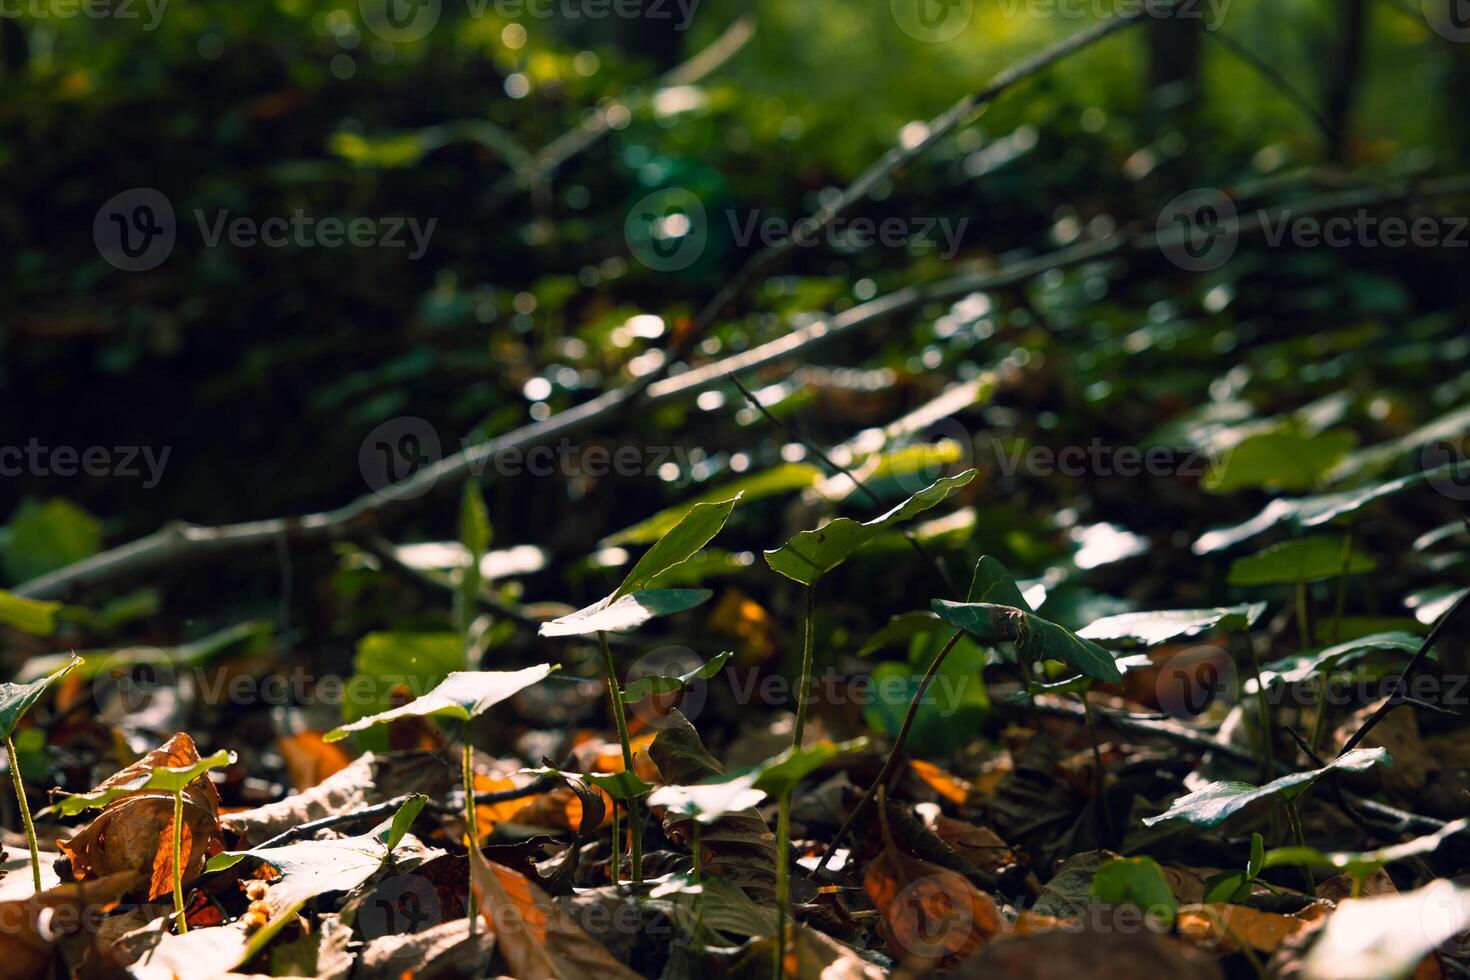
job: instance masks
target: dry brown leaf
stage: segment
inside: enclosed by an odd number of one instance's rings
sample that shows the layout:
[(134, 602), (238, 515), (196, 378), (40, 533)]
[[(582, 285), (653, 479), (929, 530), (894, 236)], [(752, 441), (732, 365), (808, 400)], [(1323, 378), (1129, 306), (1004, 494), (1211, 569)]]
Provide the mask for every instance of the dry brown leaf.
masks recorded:
[(1144, 977), (1153, 980), (1218, 980), (1222, 975), (1215, 962), (1175, 940), (1148, 931), (1094, 932), (1070, 928), (1062, 930), (1041, 930), (992, 943), (945, 974), (948, 980), (993, 980), (1009, 976), (1034, 980), (1139, 980)]
[(1317, 896), (1335, 903), (1354, 897), (1366, 898), (1381, 895), (1398, 894), (1398, 890), (1386, 870), (1380, 867), (1363, 881), (1361, 892), (1358, 896), (1353, 896), (1354, 878), (1347, 874), (1340, 874), (1328, 879), (1317, 886)]
[[(127, 871), (149, 872), (149, 900), (171, 893), (172, 881), (174, 797), (169, 793), (142, 791), (122, 797), (105, 807), (87, 827), (68, 841), (57, 841), (58, 847), (69, 858), (75, 879), (85, 881)], [(185, 886), (201, 874), (210, 844), (219, 837), (219, 795), (205, 773), (182, 790), (184, 823), (182, 835), (184, 859), (181, 877)], [(165, 743), (100, 783), (92, 792), (103, 791), (132, 782), (162, 767), (186, 767), (200, 760), (197, 748), (188, 734), (178, 732)]]
[(542, 890), (521, 874), (485, 858), (477, 849), (470, 850), (472, 885), (482, 917), (496, 938), (502, 956), (517, 980), (634, 980), (637, 976), (563, 913)]
[(910, 770), (918, 779), (945, 799), (958, 806), (964, 806), (971, 802), (976, 790), (969, 781), (956, 776), (931, 763), (918, 759), (910, 761)]
[(89, 881), (62, 884), (24, 899), (0, 902), (0, 972), (9, 980), (40, 980), (50, 974), (53, 944), (63, 936), (88, 927), (95, 928), (95, 920), (118, 903), (124, 895), (140, 886), (145, 878), (139, 871), (131, 870)]
[(901, 853), (890, 842), (868, 868), (864, 881), (865, 891), (882, 916), (881, 931), (895, 958), (901, 961), (953, 962), (971, 954), (1003, 930), (1004, 924), (994, 900), (957, 873)]
[[(1411, 706), (1403, 705), (1388, 712), (1360, 743), (1363, 748), (1383, 747), (1389, 751), (1393, 761), (1392, 767), (1375, 767), (1368, 772), (1354, 775), (1354, 781), (1368, 783), (1397, 794), (1409, 794), (1423, 789), (1432, 774), (1439, 771), (1442, 762), (1429, 752), (1421, 739), (1416, 714)], [(1353, 735), (1370, 714), (1381, 706), (1380, 702), (1355, 711), (1335, 732), (1334, 737), (1341, 740), (1333, 744), (1342, 744)]]
[(278, 739), (277, 746), (283, 757), (293, 790), (302, 791), (317, 785), (327, 778), (351, 765), (352, 760), (339, 744), (325, 742), (321, 731), (304, 731)]
[(929, 830), (951, 848), (979, 868), (993, 874), (1016, 862), (1016, 855), (999, 835), (989, 828), (948, 817), (920, 805), (916, 810), (920, 814)]
[(381, 936), (370, 941), (361, 952), (354, 980), (400, 980), (407, 975), (419, 980), (430, 980), (485, 975), (495, 943), (495, 936), (480, 928), (472, 938), (468, 930), (469, 919), (463, 917), (414, 933)]
[(1304, 928), (1306, 921), (1299, 917), (1259, 911), (1246, 906), (1221, 903), (1184, 906), (1178, 913), (1177, 926), (1180, 936), (1197, 947), (1215, 951), (1234, 951), (1244, 943), (1261, 952), (1274, 952), (1285, 939)]

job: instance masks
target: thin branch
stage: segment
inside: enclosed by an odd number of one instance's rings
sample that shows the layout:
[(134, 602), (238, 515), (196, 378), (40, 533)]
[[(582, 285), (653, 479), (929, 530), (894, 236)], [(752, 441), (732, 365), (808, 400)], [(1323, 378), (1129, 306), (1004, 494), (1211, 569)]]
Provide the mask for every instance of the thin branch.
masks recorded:
[(1235, 38), (1218, 30), (1206, 30), (1201, 32), (1207, 38), (1215, 42), (1253, 68), (1284, 96), (1304, 112), (1319, 129), (1324, 137), (1330, 139), (1331, 127), (1325, 117), (1307, 97), (1270, 64)]
[(1442, 614), (1411, 659), (1401, 671), (1391, 689), (1393, 693), (1365, 720), (1343, 746), (1338, 757), (1356, 747), (1387, 714), (1397, 707), (1406, 703), (1407, 698), (1401, 693), (1408, 690), (1408, 679), (1419, 667), (1427, 657), (1434, 644), (1453, 619), (1470, 601), (1470, 590), (1467, 590)]

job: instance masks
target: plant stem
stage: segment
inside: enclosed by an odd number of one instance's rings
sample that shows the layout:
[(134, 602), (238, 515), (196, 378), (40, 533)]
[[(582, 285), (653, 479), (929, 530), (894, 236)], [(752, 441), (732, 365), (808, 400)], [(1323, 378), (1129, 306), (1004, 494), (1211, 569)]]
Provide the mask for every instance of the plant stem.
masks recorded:
[[(1295, 800), (1287, 799), (1285, 805), (1288, 820), (1297, 846), (1305, 849), (1306, 845), (1300, 815)], [(1309, 893), (1315, 896), (1316, 887), (1313, 873), (1309, 865), (1303, 865), (1302, 869)]]
[[(469, 859), (471, 864), (478, 849), (478, 837), (477, 818), (473, 780), (473, 745), (470, 736), (470, 722), (466, 721), (463, 736), (462, 777), (465, 799), (465, 818)], [(472, 935), (476, 932), (476, 905), (473, 886), (468, 890), (467, 901), (468, 932)], [(471, 882), (474, 874), (471, 869)]]
[[(1332, 634), (1333, 644), (1338, 643), (1341, 633), (1341, 623), (1345, 607), (1347, 582), (1353, 534), (1350, 527), (1344, 537), (1342, 560), (1342, 568), (1338, 578)], [(1318, 712), (1314, 724), (1310, 744), (1314, 753), (1320, 749), (1322, 738), (1326, 730), (1329, 713), (1328, 689), (1331, 678), (1331, 667), (1324, 667), (1319, 676), (1321, 692), (1318, 702)]]
[(1298, 580), (1295, 587), (1295, 598), (1296, 616), (1301, 648), (1304, 652), (1312, 646), (1311, 639), (1310, 625), (1308, 619), (1306, 581)]
[(172, 833), (172, 877), (174, 906), (177, 917), (177, 932), (181, 935), (187, 933), (188, 929), (185, 912), (182, 884), (182, 835), (183, 807), (182, 786), (174, 790), (174, 813)]
[(964, 634), (964, 630), (957, 630), (936, 655), (916, 689), (893, 745), (879, 773), (840, 828), (817, 865), (813, 876), (819, 875), (880, 788), (892, 773), (912, 726), (927, 688), (946, 657)]
[[(605, 631), (599, 631), (598, 636), (603, 655), (613, 714), (621, 745), (625, 769), (630, 775), (634, 773), (634, 762), (621, 687), (616, 674), (616, 668)], [(627, 801), (631, 838), (632, 881), (636, 885), (643, 884), (642, 866), (641, 825), (639, 821), (636, 799), (631, 796)]]
[(801, 670), (797, 693), (796, 719), (793, 740), (793, 748), (800, 749), (803, 739), (813, 660), (813, 623), (815, 607), (815, 580), (806, 589), (806, 595)]
[(1273, 778), (1274, 770), (1272, 719), (1267, 689), (1262, 680), (1259, 658), (1254, 641), (1248, 630), (1241, 630), (1241, 636), (1249, 656), (1253, 677), (1257, 685), (1260, 735), (1261, 745), (1262, 783), (1268, 782)]
[(789, 831), (790, 797), (789, 792), (782, 795), (779, 802), (776, 836), (776, 866), (777, 878), (776, 882), (777, 920), (776, 940), (773, 964), (773, 980), (784, 980), (784, 960), (786, 944), (787, 922), (789, 915), (789, 878), (788, 863), (790, 842)]
[(611, 870), (613, 885), (618, 886), (621, 881), (621, 872), (620, 859), (622, 842), (621, 840), (618, 802), (614, 800), (612, 806), (612, 839)]
[(1113, 835), (1111, 815), (1107, 803), (1105, 793), (1105, 775), (1092, 710), (1085, 690), (1077, 695), (1083, 706), (1085, 723), (1091, 745), (1095, 771), (1096, 798), (1099, 809), (1100, 826), (1105, 840), (1111, 841)]
[(692, 832), (693, 878), (695, 886), (700, 889), (700, 893), (695, 896), (696, 916), (694, 930), (694, 939), (698, 941), (702, 926), (703, 901), (702, 886), (702, 873), (700, 831), (700, 822), (695, 818), (692, 822)]
[(23, 784), (17, 753), (12, 737), (7, 735), (5, 742), (12, 779), (20, 813), (26, 834), (30, 854), (35, 890), (38, 894), (42, 889), (39, 853), (37, 838), (31, 813)]

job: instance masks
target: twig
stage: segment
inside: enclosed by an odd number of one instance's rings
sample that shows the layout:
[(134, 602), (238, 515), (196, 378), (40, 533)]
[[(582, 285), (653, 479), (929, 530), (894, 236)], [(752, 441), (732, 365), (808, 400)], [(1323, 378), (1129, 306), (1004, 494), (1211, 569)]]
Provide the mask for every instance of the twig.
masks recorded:
[[(1070, 268), (1132, 252), (1148, 252), (1183, 242), (1186, 231), (1160, 235), (1119, 233), (985, 271), (971, 272), (923, 286), (908, 287), (811, 324), (745, 352), (663, 379), (658, 371), (558, 414), (462, 450), (402, 480), (331, 511), (212, 527), (173, 522), (151, 535), (98, 554), (19, 585), (12, 592), (30, 598), (63, 598), (74, 588), (92, 587), (149, 571), (177, 561), (221, 555), (272, 544), (282, 534), (294, 541), (337, 540), (371, 527), (409, 500), (439, 485), (448, 490), (470, 476), (483, 474), (491, 459), (588, 430), (626, 411), (641, 394), (645, 403), (687, 398), (723, 382), (728, 374), (751, 370), (795, 355), (928, 302), (939, 301), (1025, 281), (1048, 271)], [(1470, 193), (1470, 174), (1422, 182), (1400, 180), (1307, 200), (1274, 212), (1262, 211), (1239, 221), (1239, 234), (1254, 234), (1288, 216), (1302, 217), (1400, 201)]]
[(1411, 674), (1420, 666), (1443, 631), (1470, 599), (1470, 590), (1460, 596), (1440, 617), (1413, 656), (1397, 676), (1396, 681), (1392, 687), (1393, 693), (1365, 720), (1343, 746), (1339, 756), (1356, 747), (1367, 735), (1390, 711), (1406, 702), (1406, 698), (1398, 692), (1407, 691), (1407, 682)]
[[(848, 478), (856, 488), (860, 489), (876, 507), (882, 508), (886, 505), (864, 482), (848, 469), (835, 462), (825, 451), (768, 410), (752, 392), (747, 389), (733, 373), (727, 378), (762, 416), (812, 453), (831, 473), (840, 474)], [(902, 528), (903, 535), (919, 556), (932, 565), (948, 593), (954, 594), (957, 590), (941, 560), (926, 550), (910, 528)]]
[(1200, 32), (1207, 38), (1217, 43), (1254, 69), (1291, 102), (1303, 111), (1319, 129), (1325, 138), (1330, 138), (1331, 128), (1325, 117), (1307, 97), (1270, 64), (1235, 38), (1218, 30), (1206, 30)]

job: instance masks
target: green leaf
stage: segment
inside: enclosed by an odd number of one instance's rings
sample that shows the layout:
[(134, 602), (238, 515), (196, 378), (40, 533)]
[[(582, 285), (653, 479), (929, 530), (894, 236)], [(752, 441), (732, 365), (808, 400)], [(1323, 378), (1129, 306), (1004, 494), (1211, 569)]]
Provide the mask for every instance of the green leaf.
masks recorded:
[(1470, 829), (1470, 818), (1462, 818), (1446, 825), (1434, 833), (1372, 851), (1364, 852), (1324, 852), (1312, 847), (1288, 847), (1275, 849), (1264, 855), (1262, 868), (1268, 869), (1285, 865), (1299, 865), (1328, 868), (1343, 872), (1360, 879), (1367, 877), (1388, 863), (1433, 853), (1449, 838)]
[(1258, 488), (1293, 491), (1311, 488), (1354, 447), (1357, 440), (1353, 432), (1340, 430), (1311, 434), (1284, 431), (1266, 432), (1250, 436), (1230, 450), (1213, 465), (1202, 481), (1203, 488), (1212, 493), (1229, 493), (1244, 489)]
[(1252, 802), (1278, 795), (1291, 799), (1303, 792), (1326, 773), (1337, 770), (1360, 772), (1378, 764), (1392, 766), (1392, 759), (1385, 748), (1359, 748), (1346, 753), (1322, 768), (1289, 774), (1278, 778), (1262, 786), (1236, 781), (1214, 782), (1197, 791), (1176, 799), (1165, 813), (1142, 820), (1146, 827), (1167, 820), (1178, 819), (1199, 827), (1214, 827)]
[(1207, 878), (1203, 882), (1204, 887), (1203, 902), (1207, 904), (1220, 903), (1241, 903), (1251, 894), (1251, 882), (1247, 872), (1235, 870), (1218, 873)]
[(958, 603), (934, 599), (931, 607), (945, 621), (974, 635), (982, 642), (993, 645), (1002, 642), (1012, 642), (1026, 661), (1057, 660), (1094, 679), (1114, 683), (1122, 682), (1122, 674), (1113, 656), (1100, 646), (1036, 615), (1015, 607), (988, 603)]
[(663, 807), (707, 825), (732, 812), (750, 809), (768, 795), (778, 798), (791, 791), (798, 782), (812, 771), (842, 755), (868, 748), (868, 739), (861, 738), (843, 743), (823, 741), (797, 749), (790, 749), (745, 772), (694, 785), (659, 787), (648, 797), (648, 805)]
[(803, 463), (786, 463), (716, 487), (691, 501), (670, 507), (639, 523), (615, 533), (601, 541), (602, 547), (652, 543), (673, 529), (699, 503), (715, 503), (741, 496), (746, 502), (813, 486), (821, 480), (821, 472), (817, 467)]
[(884, 626), (871, 636), (857, 652), (857, 656), (866, 656), (884, 649), (908, 644), (914, 637), (940, 629), (947, 624), (931, 612), (912, 611), (893, 615)]
[(237, 757), (233, 751), (221, 750), (186, 767), (159, 767), (135, 779), (94, 792), (65, 795), (49, 807), (56, 816), (71, 816), (89, 809), (101, 808), (120, 798), (147, 790), (156, 790), (176, 793), (211, 769), (220, 768), (234, 763)]
[(1248, 630), (1266, 610), (1266, 603), (1259, 602), (1226, 607), (1127, 613), (1098, 620), (1076, 632), (1079, 637), (1100, 642), (1117, 641), (1150, 646), (1185, 637), (1191, 637), (1210, 630)]
[(574, 781), (598, 787), (615, 800), (623, 801), (642, 796), (650, 792), (654, 787), (640, 778), (633, 772), (625, 771), (614, 773), (579, 773), (548, 766), (521, 770), (522, 773), (539, 776), (555, 775), (570, 782)]
[(1131, 904), (1143, 911), (1158, 916), (1171, 926), (1178, 912), (1178, 903), (1157, 862), (1148, 857), (1135, 857), (1109, 861), (1098, 868), (1093, 877), (1091, 892), (1101, 903), (1109, 905)]
[(477, 565), (479, 560), (488, 549), (492, 539), (492, 531), (487, 509), (477, 481), (471, 480), (466, 483), (462, 497), (459, 524), (460, 540)]
[(1402, 631), (1391, 631), (1358, 638), (1328, 647), (1319, 651), (1300, 654), (1270, 663), (1262, 672), (1262, 680), (1268, 688), (1284, 683), (1297, 683), (1313, 677), (1324, 670), (1330, 670), (1347, 663), (1360, 659), (1369, 652), (1377, 650), (1393, 650), (1413, 654), (1423, 644), (1420, 638)]
[(610, 596), (569, 615), (541, 624), (538, 635), (549, 637), (593, 634), (600, 631), (624, 633), (634, 630), (653, 618), (685, 611), (702, 604), (714, 594), (708, 589), (649, 589), (616, 597)]
[(700, 550), (721, 530), (742, 495), (738, 493), (727, 500), (709, 503), (698, 503), (646, 552), (610, 597), (612, 601), (647, 588), (649, 581), (661, 573), (684, 562)]
[(1424, 957), (1449, 940), (1470, 928), (1470, 890), (1445, 879), (1436, 879), (1423, 888), (1402, 894), (1384, 895), (1343, 903), (1326, 921), (1304, 961), (1303, 980), (1377, 980), (1409, 977)]
[[(957, 642), (931, 681), (914, 719), (906, 745), (919, 755), (940, 755), (960, 749), (979, 730), (991, 706), (983, 671), (991, 657), (967, 636)], [(872, 702), (865, 708), (864, 719), (870, 728), (893, 736), (899, 731), (920, 682), (946, 638), (937, 632), (918, 637), (911, 643), (906, 662), (890, 661), (879, 664), (871, 673)]]
[(1247, 874), (1251, 877), (1257, 877), (1264, 868), (1264, 839), (1260, 833), (1252, 833), (1251, 847), (1247, 865)]
[(101, 521), (64, 499), (54, 499), (42, 504), (30, 499), (22, 501), (10, 520), (8, 541), (4, 553), (6, 571), (13, 580), (23, 582), (92, 556), (99, 550), (101, 539)]
[(378, 836), (389, 852), (395, 849), (411, 827), (414, 821), (428, 802), (428, 796), (423, 794), (413, 794), (400, 808), (389, 821), (386, 829), (380, 830)]
[(1463, 478), (1470, 473), (1470, 461), (1457, 461), (1395, 479), (1371, 484), (1348, 490), (1293, 499), (1277, 499), (1272, 501), (1256, 516), (1240, 524), (1213, 530), (1200, 537), (1193, 546), (1195, 554), (1205, 554), (1230, 548), (1284, 522), (1297, 529), (1309, 529), (1351, 516), (1370, 504), (1431, 481)]
[(624, 688), (623, 693), (626, 702), (632, 703), (655, 694), (666, 694), (682, 690), (694, 681), (715, 677), (733, 655), (733, 651), (725, 651), (694, 669), (680, 675), (662, 675), (652, 674), (641, 677)]
[(527, 687), (542, 680), (555, 669), (552, 665), (543, 664), (517, 671), (454, 672), (428, 693), (403, 706), (373, 715), (339, 727), (326, 734), (324, 740), (330, 742), (340, 740), (349, 732), (362, 731), (403, 718), (416, 717), (442, 717), (468, 721)]
[(4, 590), (0, 590), (0, 625), (7, 625), (34, 635), (46, 636), (54, 632), (56, 612), (62, 608), (61, 602), (45, 601), (25, 598)]
[(1375, 559), (1355, 551), (1345, 556), (1343, 538), (1316, 536), (1281, 543), (1235, 561), (1230, 568), (1227, 581), (1232, 586), (1251, 586), (1307, 582), (1372, 571), (1377, 567)]
[[(342, 721), (350, 723), (393, 707), (395, 691), (405, 691), (416, 697), (428, 692), (452, 673), (466, 668), (465, 638), (454, 632), (415, 632), (393, 631), (368, 633), (359, 640), (354, 661), (356, 675), (346, 688), (342, 703)], [(369, 734), (357, 743), (365, 749), (386, 750), (388, 741), (380, 735)]]
[(977, 471), (972, 469), (953, 477), (943, 478), (916, 493), (881, 516), (865, 523), (847, 518), (837, 518), (819, 529), (798, 532), (781, 547), (764, 552), (766, 561), (773, 570), (800, 583), (809, 585), (826, 572), (840, 564), (860, 547), (881, 532), (896, 524), (909, 519), (937, 505), (973, 479)]
[(39, 680), (29, 683), (0, 683), (0, 737), (7, 738), (11, 737), (22, 717), (53, 683), (81, 664), (83, 660), (73, 654), (66, 662)]
[(867, 738), (860, 738), (840, 743), (823, 740), (798, 748), (790, 749), (756, 767), (752, 772), (755, 787), (777, 798), (788, 795), (800, 781), (813, 771), (827, 764), (840, 756), (865, 750), (869, 744)]
[(997, 559), (987, 555), (980, 558), (974, 570), (966, 601), (970, 603), (991, 603), (1009, 606), (1029, 612), (1034, 611), (1006, 566)]

